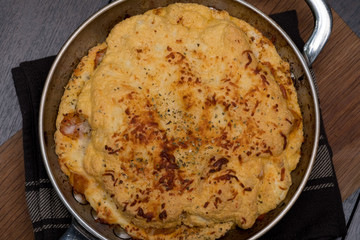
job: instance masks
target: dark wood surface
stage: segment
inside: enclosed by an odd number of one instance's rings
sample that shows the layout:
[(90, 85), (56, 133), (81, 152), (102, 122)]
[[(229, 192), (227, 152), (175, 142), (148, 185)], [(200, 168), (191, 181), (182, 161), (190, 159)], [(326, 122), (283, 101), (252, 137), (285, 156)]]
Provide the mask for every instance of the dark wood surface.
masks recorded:
[(25, 194), (25, 179), (23, 159), (22, 138), (22, 131), (21, 130), (0, 147), (0, 158), (1, 162), (0, 167), (0, 175), (1, 179), (0, 184), (0, 239), (33, 239), (33, 231), (26, 203)]
[[(360, 113), (360, 90), (359, 86), (360, 74), (360, 40), (334, 11), (334, 23), (333, 32), (329, 41), (313, 66), (319, 86), (319, 96), (327, 135), (334, 154), (333, 160), (343, 201), (360, 187), (360, 129), (359, 125)], [(34, 238), (25, 200), (24, 173), (22, 146), (22, 133), (20, 130), (0, 147), (0, 205), (0, 239), (24, 239), (29, 240)], [(298, 13), (301, 36), (306, 40), (312, 32), (313, 21), (311, 13), (304, 1), (258, 0), (248, 1), (267, 14), (281, 12), (287, 10), (296, 9)], [(352, 235), (351, 231), (346, 239), (352, 239)], [(355, 216), (359, 216), (360, 210), (358, 209)], [(355, 229), (353, 235), (360, 232)], [(56, 39), (56, 33), (52, 37)], [(72, 28), (70, 32), (76, 29)]]

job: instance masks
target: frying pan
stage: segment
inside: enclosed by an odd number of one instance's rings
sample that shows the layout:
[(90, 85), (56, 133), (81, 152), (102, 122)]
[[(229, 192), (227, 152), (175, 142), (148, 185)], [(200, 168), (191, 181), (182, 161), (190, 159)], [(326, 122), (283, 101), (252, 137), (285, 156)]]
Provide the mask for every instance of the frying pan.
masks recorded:
[(305, 45), (302, 54), (283, 30), (271, 19), (255, 7), (241, 0), (159, 0), (155, 1), (149, 0), (119, 0), (103, 8), (91, 17), (77, 29), (61, 49), (50, 71), (45, 84), (41, 100), (39, 120), (39, 133), (42, 155), (47, 172), (52, 183), (62, 201), (76, 220), (62, 239), (71, 239), (75, 236), (85, 235), (89, 238), (110, 239), (128, 239), (126, 233), (119, 227), (113, 227), (94, 221), (96, 214), (80, 195), (74, 195), (68, 180), (61, 170), (54, 149), (54, 132), (56, 131), (55, 122), (64, 87), (67, 83), (73, 70), (81, 58), (86, 55), (87, 51), (98, 43), (104, 42), (108, 34), (115, 24), (130, 16), (141, 14), (150, 9), (161, 7), (177, 2), (192, 2), (201, 4), (221, 10), (226, 10), (232, 16), (245, 20), (259, 30), (270, 39), (276, 39), (275, 45), (281, 57), (290, 63), (292, 76), (298, 95), (299, 104), (303, 115), (304, 135), (305, 139), (301, 149), (302, 153), (300, 161), (297, 167), (292, 173), (292, 184), (284, 201), (275, 209), (268, 213), (262, 221), (257, 221), (253, 227), (247, 230), (235, 229), (227, 233), (223, 239), (255, 239), (261, 236), (275, 225), (286, 213), (291, 208), (303, 189), (311, 171), (317, 150), (319, 134), (319, 108), (314, 83), (309, 68), (325, 44), (330, 35), (332, 24), (332, 18), (330, 9), (324, 0), (306, 0), (314, 15), (315, 25), (313, 33)]

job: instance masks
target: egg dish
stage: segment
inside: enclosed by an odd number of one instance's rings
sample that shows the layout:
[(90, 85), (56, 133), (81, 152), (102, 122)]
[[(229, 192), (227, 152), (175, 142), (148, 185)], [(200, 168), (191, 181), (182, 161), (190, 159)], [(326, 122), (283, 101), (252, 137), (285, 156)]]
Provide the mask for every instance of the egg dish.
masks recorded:
[(244, 21), (230, 16), (227, 12), (215, 10), (201, 5), (177, 3), (123, 20), (112, 29), (105, 42), (90, 49), (88, 55), (82, 58), (72, 75), (65, 89), (60, 105), (56, 124), (57, 130), (55, 134), (56, 150), (62, 171), (68, 176), (75, 191), (84, 195), (103, 223), (121, 225), (132, 237), (139, 239), (215, 239), (221, 237), (231, 228), (238, 227), (245, 229), (251, 228), (257, 219), (276, 207), (285, 197), (291, 184), (291, 171), (295, 169), (300, 157), (300, 150), (303, 140), (302, 119), (288, 63), (279, 56), (272, 42), (256, 29)]

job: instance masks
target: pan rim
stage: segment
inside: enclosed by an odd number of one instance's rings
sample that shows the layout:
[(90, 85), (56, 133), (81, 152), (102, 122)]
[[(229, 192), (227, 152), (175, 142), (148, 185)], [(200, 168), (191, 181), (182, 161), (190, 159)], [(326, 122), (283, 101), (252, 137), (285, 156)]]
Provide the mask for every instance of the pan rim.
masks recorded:
[[(294, 43), (281, 27), (272, 19), (257, 8), (250, 4), (242, 0), (235, 0), (233, 1), (243, 5), (256, 13), (273, 26), (284, 38), (293, 51), (294, 51), (309, 82), (312, 100), (314, 105), (315, 121), (314, 141), (309, 164), (299, 186), (287, 205), (272, 221), (261, 230), (248, 239), (252, 240), (261, 237), (280, 221), (292, 207), (302, 192), (310, 175), (311, 171), (313, 167), (318, 147), (320, 128), (320, 118), (318, 98), (316, 92), (313, 78), (304, 57)], [(44, 131), (43, 124), (44, 110), (46, 102), (46, 98), (53, 75), (62, 57), (67, 49), (72, 43), (79, 33), (98, 17), (115, 6), (129, 0), (118, 0), (104, 7), (91, 16), (82, 24), (76, 30), (69, 38), (62, 47), (53, 63), (45, 82), (41, 98), (39, 113), (39, 136), (41, 153), (45, 168), (51, 182), (59, 197), (67, 209), (76, 220), (89, 232), (100, 239), (106, 240), (106, 238), (86, 223), (86, 222), (74, 209), (64, 196), (56, 182), (51, 166), (50, 166), (45, 147)]]

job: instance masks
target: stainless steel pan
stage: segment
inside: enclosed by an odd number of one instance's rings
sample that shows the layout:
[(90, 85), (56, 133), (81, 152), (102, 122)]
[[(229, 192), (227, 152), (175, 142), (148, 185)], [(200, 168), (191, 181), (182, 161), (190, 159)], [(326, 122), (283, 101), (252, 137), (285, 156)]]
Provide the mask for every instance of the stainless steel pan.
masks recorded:
[(272, 20), (258, 9), (241, 0), (192, 0), (119, 0), (105, 7), (92, 16), (82, 25), (76, 31), (65, 44), (59, 53), (50, 71), (44, 87), (40, 108), (39, 125), (39, 131), (42, 154), (48, 174), (53, 185), (66, 207), (85, 230), (100, 239), (117, 239), (125, 234), (119, 234), (119, 228), (115, 228), (116, 236), (113, 228), (95, 221), (89, 204), (83, 204), (75, 199), (72, 192), (72, 188), (67, 179), (60, 169), (54, 150), (54, 142), (55, 122), (61, 97), (64, 89), (75, 66), (91, 47), (105, 40), (110, 30), (115, 24), (132, 15), (141, 14), (150, 9), (164, 6), (176, 2), (195, 2), (215, 8), (228, 11), (231, 15), (247, 21), (268, 37), (276, 39), (275, 45), (280, 55), (290, 62), (294, 81), (298, 93), (299, 103), (303, 115), (305, 140), (302, 146), (302, 156), (297, 168), (292, 174), (293, 183), (285, 200), (274, 210), (267, 214), (264, 220), (258, 222), (249, 230), (236, 229), (229, 232), (223, 239), (255, 239), (261, 236), (275, 225), (286, 213), (292, 206), (302, 191), (312, 168), (318, 144), (319, 130), (319, 108), (313, 81), (309, 68), (325, 44), (331, 32), (332, 20), (330, 9), (324, 0), (306, 0), (314, 15), (315, 21), (314, 31), (305, 46), (302, 54), (283, 30)]

